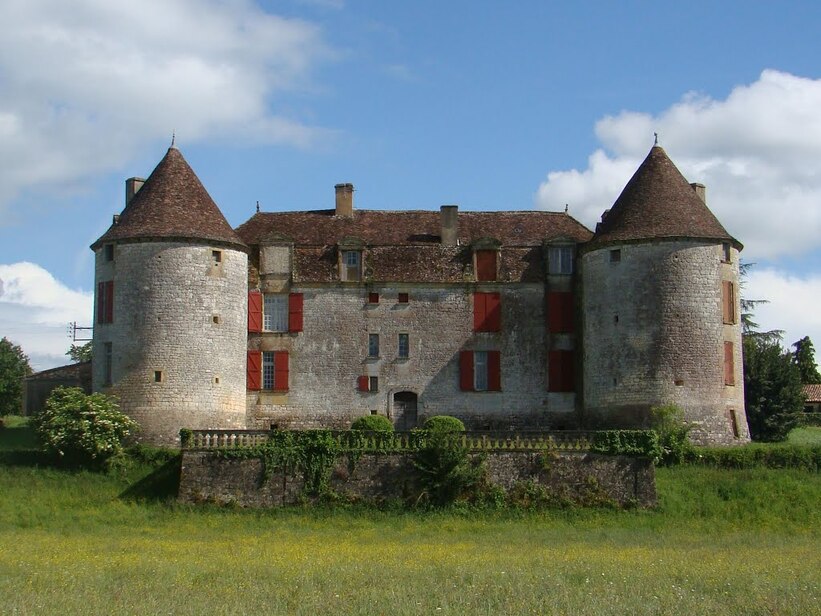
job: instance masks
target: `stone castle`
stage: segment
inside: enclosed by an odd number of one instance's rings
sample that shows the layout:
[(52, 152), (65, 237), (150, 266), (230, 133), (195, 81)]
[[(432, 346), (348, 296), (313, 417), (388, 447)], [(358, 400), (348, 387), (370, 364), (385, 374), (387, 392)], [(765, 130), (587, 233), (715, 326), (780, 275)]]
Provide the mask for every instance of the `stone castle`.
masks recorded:
[(655, 146), (593, 232), (564, 212), (526, 211), (465, 212), (450, 204), (437, 211), (356, 211), (351, 183), (336, 185), (335, 209), (258, 213), (233, 230), (177, 148), (171, 147), (146, 181), (134, 177), (126, 181), (126, 207), (91, 248), (95, 251), (96, 310), (93, 343), (93, 389), (118, 395), (122, 410), (140, 423), (144, 442), (177, 443), (179, 429), (345, 428), (360, 415), (384, 414), (400, 429), (411, 429), (433, 414), (455, 415), (473, 429), (516, 430), (647, 426), (651, 407), (674, 403), (683, 409), (696, 443), (725, 444), (750, 440), (744, 407), (738, 286), (740, 243), (730, 236), (706, 205), (704, 186), (687, 182), (661, 147)]

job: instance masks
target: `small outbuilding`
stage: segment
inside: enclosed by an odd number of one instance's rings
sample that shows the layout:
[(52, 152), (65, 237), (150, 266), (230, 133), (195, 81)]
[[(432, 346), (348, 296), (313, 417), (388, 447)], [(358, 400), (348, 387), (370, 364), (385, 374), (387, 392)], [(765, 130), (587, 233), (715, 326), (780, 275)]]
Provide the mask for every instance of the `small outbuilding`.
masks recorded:
[(21, 409), (21, 415), (30, 416), (40, 411), (44, 406), (47, 399), (53, 390), (60, 386), (82, 388), (85, 393), (91, 393), (91, 360), (62, 366), (34, 373), (24, 378), (23, 383), (23, 395)]

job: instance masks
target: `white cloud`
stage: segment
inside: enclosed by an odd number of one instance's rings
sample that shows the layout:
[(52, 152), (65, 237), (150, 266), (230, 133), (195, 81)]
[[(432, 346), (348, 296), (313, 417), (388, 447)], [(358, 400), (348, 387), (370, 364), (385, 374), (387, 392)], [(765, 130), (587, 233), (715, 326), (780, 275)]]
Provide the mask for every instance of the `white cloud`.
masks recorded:
[[(753, 320), (758, 323), (760, 331), (784, 330), (783, 344), (787, 347), (805, 336), (810, 336), (817, 350), (821, 348), (821, 313), (817, 308), (821, 303), (821, 274), (814, 274), (806, 276), (797, 276), (775, 268), (765, 268), (753, 267), (747, 277), (743, 293), (746, 298), (766, 300), (768, 303), (759, 304), (755, 307)], [(821, 355), (815, 358), (821, 362)]]
[(69, 362), (65, 354), (71, 342), (67, 335), (67, 324), (75, 321), (80, 325), (90, 325), (92, 320), (93, 294), (77, 290), (72, 290), (53, 277), (48, 271), (35, 264), (27, 262), (0, 265), (0, 320), (3, 330), (0, 334), (19, 344), (30, 359), (33, 369), (40, 370)]
[(272, 112), (269, 108), (275, 94), (309, 85), (311, 68), (331, 54), (318, 27), (302, 20), (288, 19), (264, 12), (249, 0), (146, 0), (136, 3), (84, 0), (67, 3), (57, 0), (6, 0), (0, 22), (0, 146), (0, 209), (23, 190), (35, 186), (40, 188), (90, 177), (121, 165), (148, 143), (168, 139), (173, 128), (183, 143), (216, 137), (309, 146), (326, 132)]
[(536, 207), (557, 210), (569, 203), (571, 213), (592, 228), (604, 210), (610, 207), (649, 150), (654, 130), (660, 134), (661, 144), (688, 180), (706, 184), (709, 205), (730, 233), (744, 243), (746, 259), (772, 258), (782, 255), (800, 255), (816, 248), (821, 228), (821, 110), (821, 82), (768, 69), (753, 84), (736, 87), (724, 101), (690, 93), (657, 116), (627, 111), (601, 119), (596, 126), (596, 133), (603, 147), (590, 155), (587, 169), (550, 172), (535, 195)]

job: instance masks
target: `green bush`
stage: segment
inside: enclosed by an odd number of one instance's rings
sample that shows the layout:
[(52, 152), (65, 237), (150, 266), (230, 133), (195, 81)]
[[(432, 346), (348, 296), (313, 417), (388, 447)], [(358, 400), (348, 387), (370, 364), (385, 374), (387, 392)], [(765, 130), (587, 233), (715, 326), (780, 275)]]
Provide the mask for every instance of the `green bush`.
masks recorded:
[(594, 432), (591, 445), (591, 452), (609, 455), (617, 455), (649, 457), (656, 464), (661, 458), (663, 453), (658, 434), (653, 430), (606, 430)]
[[(421, 492), (417, 501), (430, 503), (435, 506), (442, 506), (452, 503), (460, 497), (467, 497), (479, 487), (485, 475), (484, 459), (480, 457), (472, 459), (462, 437), (453, 430), (439, 429), (425, 432), (425, 439), (413, 456), (413, 463), (418, 475)], [(438, 419), (454, 419), (449, 417), (441, 417)]]
[(129, 417), (120, 412), (115, 398), (99, 393), (87, 395), (78, 387), (58, 387), (50, 394), (43, 411), (32, 418), (31, 424), (46, 453), (53, 455), (71, 464), (101, 466), (123, 451), (122, 441), (139, 428)]
[(817, 472), (821, 467), (821, 446), (777, 445), (764, 445), (753, 444), (737, 447), (720, 448), (694, 447), (688, 453), (686, 459), (688, 463), (713, 467), (723, 469), (749, 469), (753, 468), (794, 469)]
[(463, 422), (457, 418), (445, 415), (435, 416), (427, 418), (423, 425), (424, 430), (431, 432), (465, 432), (465, 426)]
[(651, 425), (658, 434), (659, 442), (662, 452), (658, 462), (662, 465), (673, 465), (682, 463), (692, 448), (689, 438), (690, 427), (685, 423), (683, 410), (676, 405), (664, 405), (651, 408)]
[(384, 432), (394, 432), (394, 426), (388, 418), (382, 415), (367, 415), (358, 418), (353, 422), (350, 429), (353, 430), (365, 431)]

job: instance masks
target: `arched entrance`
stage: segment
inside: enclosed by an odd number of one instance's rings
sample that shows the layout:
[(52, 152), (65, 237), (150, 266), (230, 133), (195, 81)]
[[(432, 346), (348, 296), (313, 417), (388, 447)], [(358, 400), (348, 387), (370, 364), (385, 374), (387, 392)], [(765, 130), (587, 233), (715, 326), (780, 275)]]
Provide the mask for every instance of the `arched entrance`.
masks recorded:
[(416, 393), (407, 391), (396, 392), (393, 396), (393, 416), (394, 426), (397, 431), (407, 431), (416, 427), (417, 423), (417, 416), (418, 398)]

